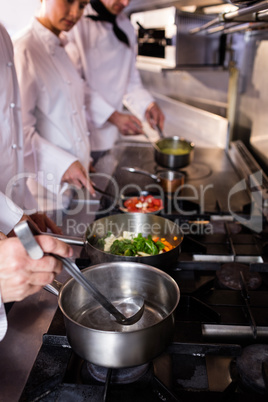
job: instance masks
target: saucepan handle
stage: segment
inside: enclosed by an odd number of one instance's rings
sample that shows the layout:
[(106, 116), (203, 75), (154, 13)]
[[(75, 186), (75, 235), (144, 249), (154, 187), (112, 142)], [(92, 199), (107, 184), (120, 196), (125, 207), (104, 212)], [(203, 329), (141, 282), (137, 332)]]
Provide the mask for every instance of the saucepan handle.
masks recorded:
[(58, 281), (55, 279), (54, 279), (51, 284), (48, 284), (43, 287), (46, 290), (56, 296), (58, 296), (61, 288), (62, 287), (62, 283)]
[(126, 167), (121, 167), (122, 170), (125, 170), (132, 173), (137, 173), (151, 177), (154, 180), (158, 180), (158, 177), (155, 175), (150, 173), (150, 172), (143, 170), (139, 169), (141, 168), (135, 167), (130, 167), (124, 166)]

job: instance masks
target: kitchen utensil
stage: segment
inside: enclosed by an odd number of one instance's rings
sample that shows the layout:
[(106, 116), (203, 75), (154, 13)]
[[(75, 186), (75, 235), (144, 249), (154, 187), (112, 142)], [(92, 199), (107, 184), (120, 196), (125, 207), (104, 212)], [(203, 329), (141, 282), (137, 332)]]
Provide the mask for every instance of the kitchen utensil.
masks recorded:
[(156, 127), (156, 131), (157, 130), (159, 135), (161, 139), (164, 139), (165, 137), (163, 132), (158, 124), (154, 127)]
[[(118, 214), (100, 218), (89, 225), (84, 235), (84, 238), (54, 235), (49, 233), (48, 234), (57, 238), (69, 244), (77, 246), (84, 246), (87, 254), (93, 264), (105, 262), (125, 261), (126, 262), (138, 262), (154, 266), (163, 270), (168, 271), (172, 265), (177, 262), (180, 251), (180, 245), (183, 239), (183, 236), (179, 226), (175, 223), (165, 218), (152, 214), (130, 213)], [(142, 233), (144, 237), (150, 234), (164, 238), (174, 246), (173, 249), (164, 253), (150, 256), (123, 256), (111, 254), (103, 251), (98, 248), (96, 243), (99, 238), (106, 236), (108, 230), (117, 236), (122, 235), (123, 231), (129, 231), (137, 233)]]
[[(123, 214), (113, 215), (107, 217), (101, 218), (92, 223), (88, 228), (85, 235), (87, 241), (86, 250), (91, 260), (95, 265), (102, 262), (123, 261), (139, 262), (157, 267), (167, 271), (177, 261), (180, 250), (180, 245), (183, 239), (179, 226), (175, 223), (169, 220), (153, 214), (133, 213), (127, 213)], [(98, 247), (98, 239), (106, 236), (109, 231), (113, 233), (116, 237), (122, 235), (124, 231), (134, 232), (135, 233), (142, 233), (143, 236), (154, 235), (160, 238), (164, 238), (175, 247), (171, 250), (160, 254), (148, 256), (124, 256), (111, 254), (103, 251)]]
[(145, 175), (150, 177), (154, 180), (160, 183), (161, 186), (165, 192), (169, 193), (173, 193), (180, 187), (184, 184), (185, 180), (185, 176), (183, 173), (175, 171), (162, 171), (156, 174), (156, 175), (144, 170), (140, 169), (137, 167), (123, 167), (120, 169), (128, 171), (132, 173), (137, 173)]
[(146, 133), (145, 132), (143, 133), (145, 137), (146, 137), (148, 141), (152, 146), (153, 148), (159, 151), (160, 151), (159, 147), (157, 145), (154, 141), (151, 140), (150, 136)]
[[(190, 164), (193, 158), (194, 144), (180, 137), (175, 136), (173, 137), (167, 137), (163, 139), (157, 141), (156, 144), (159, 149), (160, 150), (154, 149), (154, 154), (156, 162), (160, 165), (167, 168), (172, 169), (176, 169), (184, 167)], [(168, 150), (176, 152), (180, 149), (183, 153), (180, 154), (170, 153), (167, 152)]]
[(123, 206), (119, 206), (119, 210), (125, 213), (136, 213), (155, 214), (159, 214), (164, 208), (164, 206), (161, 195), (155, 196), (146, 191), (142, 191), (137, 195), (133, 195), (125, 196), (125, 201), (123, 202)]
[(110, 300), (117, 300), (119, 295), (125, 299), (139, 294), (145, 299), (145, 306), (143, 315), (140, 320), (131, 326), (121, 325), (113, 320), (109, 320), (107, 311), (101, 308), (98, 303), (72, 278), (62, 284), (53, 282), (54, 289), (58, 296), (58, 304), (63, 314), (68, 340), (74, 352), (85, 360), (102, 367), (119, 368), (136, 366), (149, 362), (166, 349), (173, 337), (175, 325), (175, 310), (179, 302), (180, 296), (179, 288), (175, 281), (168, 274), (154, 267), (139, 263), (127, 262), (108, 262), (89, 267), (83, 270), (83, 274), (88, 280), (96, 285), (104, 295), (109, 295)]
[[(127, 298), (117, 305), (117, 308), (98, 290), (94, 284), (90, 283), (75, 264), (69, 259), (54, 254), (50, 254), (62, 262), (64, 269), (90, 294), (92, 294), (96, 301), (102, 305), (111, 315), (113, 315), (117, 322), (123, 325), (129, 325), (138, 321), (142, 316), (144, 309), (144, 299), (136, 294), (135, 298), (131, 297)], [(14, 231), (22, 243), (31, 258), (36, 259), (43, 257), (44, 253), (32, 234), (38, 235), (40, 234), (32, 224), (26, 220), (24, 220), (15, 226)], [(124, 316), (120, 310), (120, 308), (127, 312), (128, 316)]]

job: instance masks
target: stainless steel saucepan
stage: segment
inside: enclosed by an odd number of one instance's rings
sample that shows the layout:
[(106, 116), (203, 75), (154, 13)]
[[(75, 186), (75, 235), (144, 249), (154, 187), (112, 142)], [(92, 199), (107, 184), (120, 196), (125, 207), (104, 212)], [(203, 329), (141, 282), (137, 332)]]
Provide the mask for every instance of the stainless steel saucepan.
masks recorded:
[(97, 365), (110, 368), (117, 368), (130, 367), (143, 364), (151, 360), (164, 351), (173, 338), (175, 310), (179, 302), (180, 296), (179, 288), (175, 281), (166, 273), (158, 269), (148, 265), (130, 262), (110, 262), (93, 266), (83, 270), (83, 275), (114, 303), (118, 300), (119, 295), (125, 299), (139, 294), (145, 299), (144, 313), (138, 322), (130, 326), (123, 326), (111, 320), (107, 312), (72, 278), (63, 284), (55, 283), (53, 289), (58, 295), (58, 304), (63, 314), (69, 343), (75, 352), (84, 359)]
[(154, 156), (157, 163), (162, 166), (171, 169), (178, 169), (186, 166), (190, 164), (193, 158), (194, 148), (194, 144), (180, 137), (175, 136), (173, 137), (167, 137), (163, 139), (156, 141), (157, 147), (154, 148)]

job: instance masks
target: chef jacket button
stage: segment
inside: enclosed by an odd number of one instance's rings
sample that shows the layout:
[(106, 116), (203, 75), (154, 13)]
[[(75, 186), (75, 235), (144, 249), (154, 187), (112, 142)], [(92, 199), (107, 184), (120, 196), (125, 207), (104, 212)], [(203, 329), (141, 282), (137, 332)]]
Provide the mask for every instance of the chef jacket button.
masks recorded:
[(69, 85), (71, 85), (71, 81), (67, 80), (66, 83)]
[(76, 112), (78, 111), (74, 110), (72, 111), (73, 115), (76, 115), (78, 113)]
[(12, 184), (13, 187), (18, 187), (19, 185), (19, 183), (17, 182), (15, 182), (13, 183)]
[(14, 149), (17, 149), (17, 144), (12, 144), (12, 148)]
[(10, 60), (7, 64), (8, 67), (12, 67), (13, 66), (13, 62), (11, 61)]
[(81, 142), (83, 140), (79, 137), (77, 138), (78, 142)]
[(15, 103), (11, 102), (13, 103), (10, 103), (10, 107), (13, 108), (15, 108), (16, 104), (15, 106)]

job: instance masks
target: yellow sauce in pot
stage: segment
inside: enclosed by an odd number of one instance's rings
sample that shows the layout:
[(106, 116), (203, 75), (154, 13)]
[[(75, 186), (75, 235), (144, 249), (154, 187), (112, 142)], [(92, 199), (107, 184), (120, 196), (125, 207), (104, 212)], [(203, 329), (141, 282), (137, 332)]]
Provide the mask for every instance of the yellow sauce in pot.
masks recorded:
[(164, 154), (179, 155), (184, 155), (189, 153), (190, 151), (189, 149), (179, 148), (170, 148), (166, 147), (162, 149), (161, 148), (161, 152), (166, 153)]

